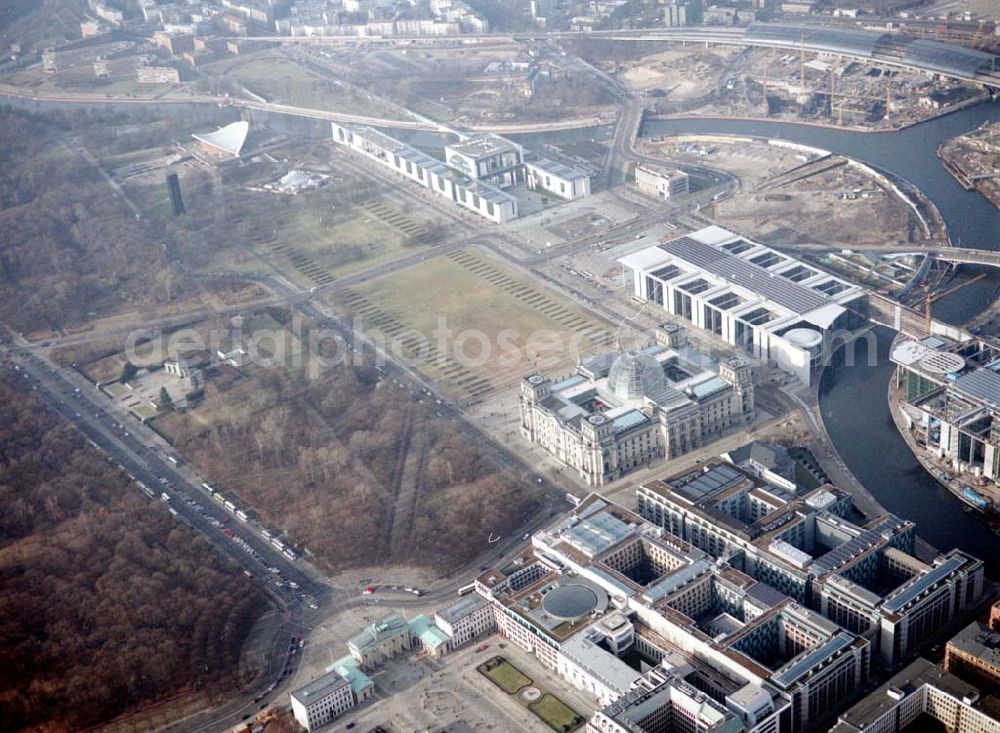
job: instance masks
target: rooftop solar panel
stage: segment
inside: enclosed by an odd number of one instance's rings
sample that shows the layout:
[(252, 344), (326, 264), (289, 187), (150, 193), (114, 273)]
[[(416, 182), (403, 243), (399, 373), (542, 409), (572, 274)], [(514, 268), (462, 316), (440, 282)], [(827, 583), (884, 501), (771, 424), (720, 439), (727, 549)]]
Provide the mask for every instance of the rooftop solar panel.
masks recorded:
[(957, 556), (949, 559), (923, 576), (912, 584), (889, 599), (883, 605), (883, 609), (891, 613), (901, 610), (907, 604), (952, 572), (960, 568), (965, 562), (965, 558)]
[(990, 369), (980, 369), (960, 377), (953, 383), (956, 390), (966, 395), (991, 406), (1000, 406), (1000, 374)]
[(828, 298), (812, 289), (797, 284), (783, 277), (776, 276), (765, 269), (739, 257), (734, 256), (718, 248), (687, 237), (682, 237), (658, 245), (661, 249), (686, 261), (701, 269), (724, 279), (732, 284), (758, 294), (798, 314), (803, 314), (828, 304)]

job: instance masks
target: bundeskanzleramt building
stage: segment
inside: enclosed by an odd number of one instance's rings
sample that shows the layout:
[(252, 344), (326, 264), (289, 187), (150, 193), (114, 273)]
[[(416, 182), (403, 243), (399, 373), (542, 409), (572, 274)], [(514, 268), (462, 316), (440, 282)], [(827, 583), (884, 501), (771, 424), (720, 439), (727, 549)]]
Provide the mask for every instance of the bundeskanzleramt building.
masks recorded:
[(847, 335), (867, 322), (867, 297), (864, 290), (796, 259), (715, 225), (635, 252), (617, 260), (633, 272), (635, 296), (655, 304), (670, 313), (716, 335), (755, 358), (771, 362), (809, 385), (813, 371), (822, 359), (824, 344), (839, 333)]
[[(373, 128), (331, 123), (334, 141), (348, 147), (385, 167), (464, 208), (497, 223), (502, 223), (518, 218), (517, 199), (488, 182), (446, 165), (440, 161)], [(488, 178), (505, 177), (510, 171), (496, 168)], [(466, 162), (465, 157), (453, 156), (456, 161)]]
[(635, 352), (602, 355), (585, 359), (572, 375), (558, 379), (535, 373), (522, 380), (520, 391), (521, 432), (524, 438), (545, 448), (565, 465), (572, 467), (589, 486), (601, 486), (633, 471), (687, 453), (732, 426), (752, 421), (755, 407), (751, 366), (738, 357), (720, 361), (714, 369), (699, 365), (706, 361), (701, 355), (681, 345), (673, 349), (658, 344)]
[(529, 189), (547, 191), (568, 200), (590, 194), (589, 176), (573, 168), (544, 159), (526, 163), (523, 148), (507, 139), (494, 135), (476, 135), (459, 142), (445, 146), (443, 162), (371, 127), (335, 123), (331, 124), (334, 143), (343, 145), (455, 204), (497, 223), (504, 223), (519, 217), (517, 199), (504, 190), (526, 183)]

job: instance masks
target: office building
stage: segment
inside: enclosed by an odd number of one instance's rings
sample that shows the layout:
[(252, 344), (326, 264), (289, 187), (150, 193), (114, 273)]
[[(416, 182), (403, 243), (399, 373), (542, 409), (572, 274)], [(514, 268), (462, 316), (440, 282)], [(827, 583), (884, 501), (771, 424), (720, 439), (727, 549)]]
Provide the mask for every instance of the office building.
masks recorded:
[[(490, 180), (502, 179), (511, 174), (508, 168), (494, 170), (490, 176), (486, 170), (482, 179), (469, 175), (474, 167), (460, 154), (455, 155), (455, 164), (468, 168), (469, 173), (458, 170), (387, 135), (372, 128), (331, 123), (334, 141), (346, 146), (383, 166), (466, 209), (497, 223), (504, 223), (518, 217), (517, 199), (487, 182)], [(504, 152), (500, 152), (495, 159), (485, 158), (484, 165), (505, 161)], [(516, 153), (507, 151), (508, 156)]]
[(926, 564), (913, 556), (915, 525), (888, 513), (859, 526), (849, 521), (850, 496), (829, 485), (809, 491), (791, 491), (722, 461), (711, 461), (702, 466), (662, 480), (646, 483), (637, 489), (638, 514), (714, 556), (740, 567), (743, 571), (871, 641), (874, 651), (889, 665), (906, 658), (982, 596), (983, 562), (955, 549)]
[(434, 623), (451, 638), (451, 650), (456, 649), (482, 635), (495, 631), (496, 623), (493, 611), (487, 602), (480, 596), (476, 594), (469, 594), (450, 606), (435, 613)]
[[(659, 666), (686, 685), (666, 697), (704, 702), (705, 724), (730, 726), (734, 718), (747, 729), (761, 732), (797, 731), (826, 715), (868, 678), (870, 643), (679, 537), (592, 493), (569, 513), (532, 537), (532, 546), (521, 555), (479, 576), (475, 589), (493, 605), (500, 633), (603, 705), (612, 705), (637, 689), (648, 666)], [(628, 715), (605, 711), (591, 724), (603, 732), (628, 723)], [(689, 712), (698, 706), (684, 703)]]
[(504, 223), (519, 217), (517, 199), (505, 190), (525, 184), (530, 190), (541, 190), (568, 200), (590, 195), (590, 182), (588, 174), (543, 158), (526, 164), (523, 147), (497, 135), (476, 135), (446, 146), (443, 151), (444, 161), (439, 160), (372, 128), (331, 123), (334, 142), (345, 146), (428, 190), (496, 223)]
[(897, 733), (904, 730), (945, 730), (951, 733), (1000, 733), (1000, 723), (980, 706), (980, 692), (976, 687), (920, 657), (861, 701), (842, 714), (830, 733)]
[(291, 693), (291, 708), (296, 721), (309, 732), (325, 725), (348, 710), (354, 707), (355, 701), (349, 681), (333, 670), (317, 678)]
[(717, 363), (684, 345), (672, 349), (658, 343), (641, 350), (595, 356), (585, 359), (571, 375), (557, 379), (535, 373), (522, 380), (519, 399), (522, 437), (540, 445), (566, 465), (574, 469), (589, 486), (601, 486), (622, 477), (637, 468), (649, 466), (693, 450), (730, 427), (751, 422), (754, 412), (754, 388), (750, 364), (737, 357)]
[(591, 194), (591, 185), (590, 176), (581, 170), (544, 158), (540, 158), (525, 163), (526, 181), (529, 190), (549, 193), (566, 200), (574, 200)]
[(716, 226), (712, 226), (632, 253), (618, 261), (633, 272), (634, 296), (647, 300), (674, 315), (716, 335), (751, 356), (779, 366), (808, 385), (824, 354), (824, 345), (838, 337), (844, 337), (867, 322), (867, 297), (864, 290), (796, 259)]
[(614, 702), (598, 711), (589, 722), (586, 731), (592, 733), (740, 733), (746, 729), (739, 717), (704, 693), (694, 688), (673, 670), (656, 667), (639, 680), (634, 688)]
[(946, 646), (944, 666), (946, 670), (992, 695), (1000, 695), (1000, 631), (974, 621), (949, 640)]
[[(947, 464), (954, 473), (967, 474), (971, 484), (980, 479), (1000, 484), (1000, 348), (979, 338), (954, 339), (941, 335), (932, 335), (920, 340), (897, 338), (889, 356), (896, 365), (896, 385), (901, 392), (903, 418), (917, 445), (932, 457)], [(975, 509), (986, 510), (990, 502), (969, 486), (961, 497)]]
[(689, 176), (684, 172), (677, 169), (669, 169), (663, 166), (643, 163), (635, 166), (635, 182), (639, 191), (649, 196), (663, 200), (669, 200), (688, 193), (689, 189)]

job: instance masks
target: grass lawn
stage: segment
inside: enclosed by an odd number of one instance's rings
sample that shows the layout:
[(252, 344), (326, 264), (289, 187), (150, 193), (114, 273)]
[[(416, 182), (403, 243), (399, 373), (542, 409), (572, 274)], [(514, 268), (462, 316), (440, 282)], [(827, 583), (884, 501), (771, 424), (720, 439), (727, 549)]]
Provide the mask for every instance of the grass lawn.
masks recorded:
[[(425, 360), (415, 359), (416, 366), (459, 396), (471, 377), (487, 381), (494, 389), (516, 383), (528, 367), (557, 372), (577, 363), (579, 357), (607, 347), (601, 340), (607, 335), (607, 326), (547, 289), (538, 286), (485, 256), (460, 253), (450, 257), (438, 257), (369, 283), (354, 292), (365, 301), (344, 299), (357, 315), (363, 316), (366, 330), (384, 333), (390, 342), (397, 324), (417, 331), (437, 350)], [(403, 357), (413, 358), (418, 355), (403, 351)]]
[(578, 713), (552, 694), (546, 693), (536, 702), (528, 705), (528, 709), (535, 715), (556, 731), (563, 733), (576, 729), (585, 722), (584, 718)]
[(488, 678), (495, 684), (509, 694), (514, 696), (520, 689), (532, 683), (531, 679), (502, 657), (494, 657), (477, 668), (479, 672)]
[(205, 69), (222, 77), (234, 78), (246, 88), (272, 102), (298, 105), (313, 108), (334, 110), (339, 112), (401, 119), (401, 114), (375, 100), (371, 100), (332, 79), (327, 79), (296, 62), (271, 52), (266, 52), (261, 56), (248, 58), (243, 56), (207, 65)]
[(314, 210), (303, 208), (297, 212), (290, 224), (278, 232), (278, 240), (296, 252), (311, 258), (320, 268), (340, 277), (405, 256), (412, 249), (405, 246), (406, 238), (401, 232), (360, 207), (354, 207), (346, 214), (328, 219), (317, 216)]

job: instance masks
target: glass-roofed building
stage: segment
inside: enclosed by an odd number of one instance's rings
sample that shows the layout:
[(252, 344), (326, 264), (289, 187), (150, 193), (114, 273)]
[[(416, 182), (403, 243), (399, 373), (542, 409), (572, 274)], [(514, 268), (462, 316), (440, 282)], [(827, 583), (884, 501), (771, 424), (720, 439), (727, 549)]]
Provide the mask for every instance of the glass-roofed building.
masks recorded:
[(633, 273), (635, 295), (722, 338), (754, 358), (765, 360), (798, 377), (807, 386), (821, 359), (826, 344), (840, 334), (854, 331), (867, 322), (867, 294), (861, 288), (802, 261), (717, 226), (712, 226), (633, 252), (618, 260)]
[(615, 354), (605, 354), (585, 359), (571, 375), (557, 379), (535, 373), (522, 380), (520, 395), (521, 432), (524, 438), (539, 445), (579, 473), (582, 480), (590, 486), (601, 486), (643, 466), (652, 465), (699, 447), (708, 438), (733, 425), (751, 421), (754, 410), (754, 389), (750, 365), (740, 358), (731, 358), (706, 369), (704, 356), (677, 342), (676, 349), (661, 345)]

